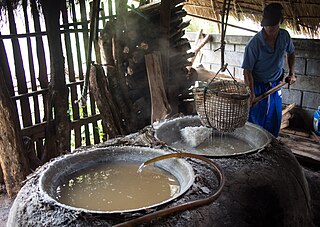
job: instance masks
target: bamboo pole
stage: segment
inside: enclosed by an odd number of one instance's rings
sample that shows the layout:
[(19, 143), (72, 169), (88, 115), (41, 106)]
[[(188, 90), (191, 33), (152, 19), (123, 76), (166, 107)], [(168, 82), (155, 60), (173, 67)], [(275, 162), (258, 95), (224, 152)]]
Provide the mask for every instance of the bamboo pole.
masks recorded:
[[(87, 16), (85, 2), (83, 1), (79, 1), (80, 9), (80, 15), (81, 21), (85, 21), (87, 20)], [(85, 137), (85, 141), (86, 145), (90, 145), (90, 138), (89, 125), (84, 125)], [(88, 32), (83, 32), (83, 40), (85, 44), (88, 44), (89, 42), (89, 37)], [(81, 106), (83, 115), (82, 117), (88, 117), (88, 110), (87, 106)], [(88, 59), (88, 49), (87, 47), (84, 49), (85, 53), (85, 59)], [(88, 24), (84, 24), (83, 23), (82, 28), (89, 31), (88, 26)], [(79, 77), (82, 81), (84, 79), (84, 75), (82, 72), (80, 75), (79, 73)], [(85, 88), (81, 87), (81, 91), (82, 90)], [(90, 99), (92, 98), (89, 95)], [(85, 86), (84, 84), (83, 86)]]
[[(48, 88), (48, 79), (47, 66), (46, 59), (43, 42), (43, 37), (41, 36), (37, 36), (35, 37), (36, 43), (36, 48), (37, 58), (39, 70), (38, 78), (37, 78), (40, 84), (41, 89), (43, 89), (47, 90)], [(41, 32), (41, 28), (40, 23), (39, 14), (36, 1), (34, 0), (30, 0), (30, 4), (32, 16), (34, 24), (34, 28), (36, 33), (40, 33)], [(41, 138), (37, 139), (36, 147), (36, 151), (38, 158), (40, 158), (44, 151), (44, 147), (43, 140), (44, 139)], [(43, 105), (45, 110), (47, 109), (47, 93), (43, 93), (42, 95), (42, 99)], [(46, 111), (44, 111), (43, 112), (43, 121), (46, 121), (47, 119)]]
[[(14, 38), (10, 41), (12, 41), (12, 45), (14, 56), (15, 69), (18, 87), (18, 92), (19, 94), (23, 93), (27, 93), (28, 91), (25, 75), (25, 72), (23, 66), (23, 62), (19, 42), (17, 38)], [(32, 125), (31, 111), (30, 108), (29, 100), (24, 98), (22, 98), (20, 103), (21, 107), (22, 119), (22, 124), (24, 127)], [(6, 1), (8, 8), (8, 13), (10, 32), (12, 34), (17, 34), (17, 32), (14, 15), (12, 7), (9, 1), (7, 0)]]
[[(28, 58), (29, 67), (31, 84), (31, 88), (33, 92), (38, 90), (37, 89), (37, 84), (34, 61), (33, 58), (33, 52), (31, 42), (31, 38), (27, 37)], [(34, 123), (36, 124), (41, 122), (40, 108), (39, 104), (39, 100), (38, 96), (33, 96), (34, 116)], [(38, 158), (37, 154), (42, 154), (43, 152), (43, 141), (41, 140), (36, 140), (36, 150), (32, 149), (30, 149), (31, 154), (30, 155), (30, 156)], [(23, 0), (22, 3), (23, 8), (25, 25), (26, 33), (30, 33), (27, 6), (27, 0)], [(32, 165), (33, 170), (34, 169), (40, 165), (41, 163), (38, 161), (33, 164)], [(35, 141), (29, 141), (32, 143), (30, 147), (33, 147), (33, 142)]]
[[(79, 78), (80, 79), (81, 79), (81, 77), (83, 82), (83, 77), (82, 60), (80, 45), (80, 41), (79, 34), (78, 32), (75, 32), (76, 56), (78, 68)], [(82, 126), (78, 127), (77, 126), (73, 128), (75, 137), (75, 146), (76, 148), (81, 146), (81, 127)], [(76, 12), (74, 0), (72, 0), (70, 1), (71, 7), (71, 12), (74, 24), (73, 22), (73, 25), (75, 30), (78, 30), (78, 24), (74, 23), (77, 21), (77, 17)], [(80, 113), (75, 113), (74, 115), (74, 119), (72, 120), (79, 120), (80, 118)], [(81, 83), (80, 87), (82, 91), (82, 89), (83, 85)], [(72, 99), (72, 102), (76, 101), (74, 100)]]
[[(96, 60), (97, 64), (101, 64), (101, 57), (100, 48), (98, 42), (98, 36), (99, 20), (100, 4), (100, 0), (96, 0), (92, 2), (91, 7), (91, 12), (94, 16), (94, 23), (93, 28), (94, 26), (93, 33), (94, 31), (93, 42), (95, 52)], [(93, 126), (93, 131), (94, 143), (96, 144), (100, 143), (100, 138), (98, 130), (98, 126), (97, 122), (95, 122), (91, 125)], [(92, 98), (90, 99), (93, 104), (93, 105), (89, 106), (91, 107), (91, 114), (94, 115), (96, 114), (96, 103), (94, 97), (94, 95), (90, 94)]]
[[(66, 54), (67, 62), (69, 77), (70, 82), (74, 82), (76, 81), (75, 76), (75, 72), (73, 58), (73, 53), (71, 45), (71, 40), (70, 35), (69, 33), (65, 33), (65, 40)], [(79, 107), (75, 101), (78, 99), (77, 89), (78, 88), (73, 86), (70, 88), (71, 100), (72, 116), (73, 120), (78, 120), (80, 117), (79, 111)], [(64, 1), (61, 11), (62, 13), (63, 23), (67, 24), (68, 22), (68, 15), (66, 3)], [(81, 134), (80, 129), (76, 129), (78, 130), (74, 130), (75, 136), (75, 143), (76, 147), (82, 146), (81, 145)], [(74, 5), (74, 1), (73, 0), (69, 3), (73, 5)], [(77, 35), (76, 38), (76, 43), (80, 42), (77, 40), (78, 36)], [(76, 20), (76, 17), (72, 19)]]
[[(10, 69), (8, 60), (5, 48), (3, 41), (4, 40), (0, 40), (0, 68), (2, 68), (3, 72), (4, 80), (5, 78), (6, 88), (7, 88), (10, 95), (11, 96), (15, 95), (14, 94), (14, 89), (13, 84), (11, 71)], [(1, 37), (1, 33), (0, 31), (0, 35)]]
[[(36, 91), (37, 89), (37, 84), (35, 75), (35, 71), (33, 58), (33, 54), (30, 37), (27, 37), (27, 43), (28, 57), (29, 69), (30, 73), (31, 87), (32, 91)], [(39, 101), (37, 96), (33, 96), (34, 110), (34, 115), (35, 123), (39, 123), (41, 121), (40, 118)], [(23, 8), (25, 25), (26, 33), (29, 33), (29, 23), (27, 9), (27, 0), (23, 0), (22, 3)]]

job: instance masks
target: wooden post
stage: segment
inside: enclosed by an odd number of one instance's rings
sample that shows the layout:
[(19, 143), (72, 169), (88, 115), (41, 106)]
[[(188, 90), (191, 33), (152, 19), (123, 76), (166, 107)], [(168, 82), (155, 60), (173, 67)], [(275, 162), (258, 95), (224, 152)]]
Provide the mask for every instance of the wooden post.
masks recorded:
[(114, 138), (119, 135), (123, 135), (127, 132), (123, 128), (121, 118), (119, 112), (117, 108), (113, 102), (112, 96), (108, 88), (108, 83), (107, 78), (104, 73), (102, 66), (98, 65), (91, 65), (90, 74), (90, 91), (94, 97), (96, 101), (98, 107), (100, 111), (101, 116), (103, 120), (104, 127), (106, 128), (108, 137), (107, 139)]
[(149, 88), (151, 96), (151, 124), (157, 121), (167, 118), (171, 111), (171, 108), (168, 102), (164, 87), (163, 78), (161, 67), (162, 65), (161, 61), (161, 57), (159, 53), (151, 53), (153, 54), (149, 54), (145, 55), (145, 60), (148, 78), (149, 84)]
[[(70, 152), (70, 123), (68, 113), (68, 109), (69, 105), (68, 100), (68, 90), (66, 83), (64, 65), (64, 59), (62, 47), (59, 19), (60, 19), (60, 7), (62, 3), (62, 0), (57, 1), (43, 0), (42, 4), (46, 25), (50, 55), (51, 65), (51, 78), (48, 98), (48, 112), (49, 112), (47, 121), (48, 123), (48, 128), (46, 138), (46, 142), (47, 144), (45, 153), (41, 161), (47, 161), (51, 158)], [(54, 113), (54, 118), (53, 125), (50, 125), (50, 113), (53, 117), (52, 110)]]
[(0, 165), (2, 169), (4, 181), (6, 186), (6, 190), (9, 196), (9, 197), (13, 198), (19, 191), (22, 186), (22, 182), (23, 182), (30, 171), (29, 167), (29, 163), (24, 151), (22, 139), (20, 132), (20, 125), (18, 119), (18, 115), (10, 98), (9, 95), (1, 68), (0, 69), (0, 126), (1, 130), (0, 137)]

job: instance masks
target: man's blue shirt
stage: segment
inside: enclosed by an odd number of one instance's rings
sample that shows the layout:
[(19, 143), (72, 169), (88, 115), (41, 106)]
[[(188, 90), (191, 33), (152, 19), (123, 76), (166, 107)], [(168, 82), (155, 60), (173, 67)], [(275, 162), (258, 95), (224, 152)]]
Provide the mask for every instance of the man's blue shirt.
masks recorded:
[(284, 58), (285, 52), (289, 54), (294, 53), (294, 46), (289, 34), (286, 30), (280, 28), (279, 32), (274, 49), (271, 48), (266, 42), (264, 38), (264, 29), (263, 29), (251, 38), (245, 49), (244, 58), (242, 68), (252, 71), (253, 77), (255, 81), (265, 83), (275, 81), (279, 79), (283, 72)]

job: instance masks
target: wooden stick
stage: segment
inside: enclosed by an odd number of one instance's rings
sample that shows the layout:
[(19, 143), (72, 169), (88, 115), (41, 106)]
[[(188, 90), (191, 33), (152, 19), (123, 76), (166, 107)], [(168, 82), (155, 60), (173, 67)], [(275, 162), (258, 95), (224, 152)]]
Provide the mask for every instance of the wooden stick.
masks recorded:
[(197, 34), (195, 41), (195, 47), (197, 47), (200, 39), (201, 39), (203, 33), (203, 29), (200, 29), (198, 33)]
[(289, 125), (289, 120), (284, 120), (286, 121), (282, 121), (281, 124), (280, 129), (283, 129), (288, 127)]
[(311, 136), (316, 142), (320, 144), (320, 137), (315, 134), (315, 132), (311, 131)]
[(257, 103), (266, 97), (270, 94), (276, 91), (280, 88), (287, 84), (286, 82), (281, 82), (280, 84), (272, 88), (266, 92), (259, 96), (255, 98), (252, 104), (252, 106), (256, 105)]
[(193, 64), (197, 55), (202, 47), (208, 42), (210, 41), (211, 35), (209, 34), (208, 33), (196, 48), (195, 50), (195, 54), (191, 61), (192, 63)]
[(282, 111), (282, 115), (284, 115), (294, 108), (295, 107), (295, 103), (293, 103), (289, 105), (283, 110)]
[(285, 121), (290, 119), (293, 118), (293, 114), (292, 114), (289, 112), (283, 115), (282, 116), (282, 121)]

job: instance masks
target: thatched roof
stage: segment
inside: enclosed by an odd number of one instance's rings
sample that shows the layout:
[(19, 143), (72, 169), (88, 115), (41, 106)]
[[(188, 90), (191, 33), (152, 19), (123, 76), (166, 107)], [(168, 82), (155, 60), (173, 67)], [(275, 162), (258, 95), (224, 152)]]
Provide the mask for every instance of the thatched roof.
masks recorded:
[[(306, 34), (310, 36), (319, 36), (320, 18), (320, 0), (285, 0), (281, 1), (259, 0), (231, 0), (229, 15), (241, 20), (248, 18), (258, 23), (261, 21), (262, 17), (263, 8), (270, 3), (277, 2), (281, 4), (284, 8), (284, 16), (285, 18), (284, 25), (299, 33)], [(190, 14), (209, 19), (221, 21), (221, 17), (224, 6), (224, 2), (226, 2), (225, 6), (227, 7), (229, 0), (186, 0), (184, 9)]]
[[(273, 2), (279, 2), (284, 8), (284, 12), (285, 18), (284, 25), (298, 33), (319, 37), (320, 35), (320, 0), (243, 0), (230, 0), (230, 8), (229, 15), (240, 20), (248, 18), (258, 23), (261, 21), (263, 8), (267, 5)], [(221, 21), (221, 17), (225, 3), (226, 9), (229, 1), (229, 0), (185, 0), (184, 9), (191, 15), (193, 15), (207, 19)], [(24, 1), (22, 0), (0, 0), (0, 11), (10, 3), (15, 8)], [(152, 0), (153, 3), (161, 0)], [(34, 0), (37, 2), (41, 2), (41, 0)], [(90, 1), (88, 0), (77, 0), (80, 1)], [(141, 0), (139, 2), (147, 2)]]

